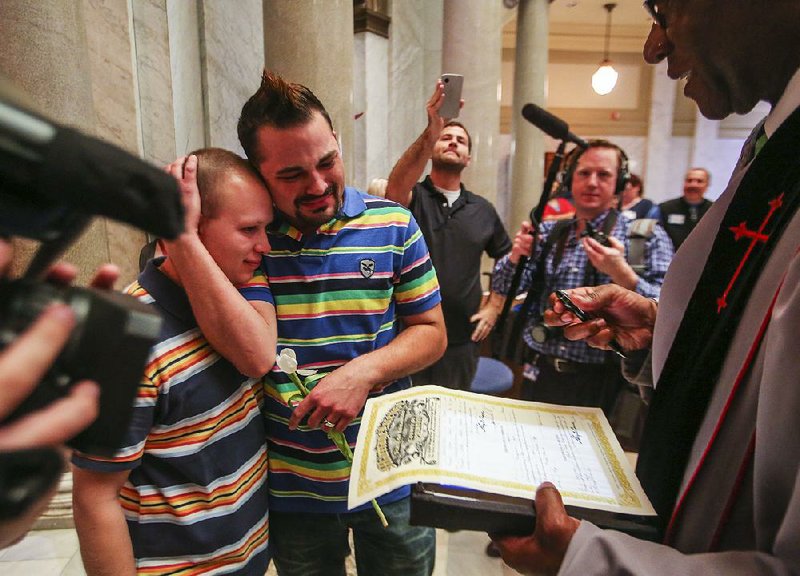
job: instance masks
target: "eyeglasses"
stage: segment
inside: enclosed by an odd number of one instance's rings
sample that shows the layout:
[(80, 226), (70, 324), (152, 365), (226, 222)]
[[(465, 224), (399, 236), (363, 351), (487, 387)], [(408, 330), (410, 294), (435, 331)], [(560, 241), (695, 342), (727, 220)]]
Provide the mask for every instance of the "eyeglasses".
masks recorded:
[(657, 0), (644, 0), (643, 5), (644, 9), (646, 10), (653, 20), (656, 25), (665, 30), (667, 29), (667, 23), (666, 16), (663, 12), (658, 10), (657, 4)]

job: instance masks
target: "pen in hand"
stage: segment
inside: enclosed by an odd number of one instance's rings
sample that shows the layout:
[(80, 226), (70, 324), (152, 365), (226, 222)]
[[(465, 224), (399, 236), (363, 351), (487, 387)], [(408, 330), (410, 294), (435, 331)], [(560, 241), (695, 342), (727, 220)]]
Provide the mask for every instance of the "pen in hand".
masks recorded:
[[(565, 291), (561, 290), (556, 290), (555, 295), (569, 312), (573, 314), (582, 321), (587, 321), (593, 318), (592, 316), (580, 308), (572, 301)], [(608, 346), (619, 356), (623, 359), (626, 359), (626, 354), (618, 342), (614, 338), (608, 342)]]

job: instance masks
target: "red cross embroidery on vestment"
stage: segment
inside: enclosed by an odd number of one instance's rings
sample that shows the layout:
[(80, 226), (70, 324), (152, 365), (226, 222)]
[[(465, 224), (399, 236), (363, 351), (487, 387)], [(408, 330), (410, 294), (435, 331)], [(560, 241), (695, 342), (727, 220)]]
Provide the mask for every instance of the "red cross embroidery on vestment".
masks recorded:
[(756, 245), (760, 242), (765, 243), (768, 239), (770, 235), (762, 233), (776, 211), (782, 206), (784, 194), (782, 193), (777, 197), (769, 202), (770, 210), (761, 223), (757, 231), (750, 230), (745, 222), (741, 222), (739, 225), (729, 227), (729, 229), (734, 235), (734, 241), (737, 241), (744, 237), (751, 239), (748, 247), (725, 290), (722, 295), (717, 300), (717, 313), (719, 314), (727, 305), (727, 298), (735, 283)]

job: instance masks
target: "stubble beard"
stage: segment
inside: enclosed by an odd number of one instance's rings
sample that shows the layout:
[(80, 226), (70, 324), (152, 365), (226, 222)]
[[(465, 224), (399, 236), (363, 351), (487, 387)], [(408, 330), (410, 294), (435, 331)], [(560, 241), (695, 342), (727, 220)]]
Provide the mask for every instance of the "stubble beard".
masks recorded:
[(303, 230), (312, 230), (329, 221), (340, 212), (343, 201), (343, 191), (335, 184), (331, 184), (326, 190), (324, 196), (331, 196), (334, 200), (333, 209), (330, 214), (328, 208), (322, 208), (316, 211), (309, 212), (304, 210), (302, 203), (303, 198), (298, 199), (295, 204), (295, 217), (299, 224), (298, 229)]

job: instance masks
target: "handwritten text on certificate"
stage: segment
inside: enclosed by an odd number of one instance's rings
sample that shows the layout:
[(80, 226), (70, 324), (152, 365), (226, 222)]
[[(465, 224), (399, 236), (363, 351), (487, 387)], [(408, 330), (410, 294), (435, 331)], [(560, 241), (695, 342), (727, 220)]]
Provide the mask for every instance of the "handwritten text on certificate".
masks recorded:
[(420, 481), (454, 485), (490, 492), (532, 499), (539, 484), (546, 480), (554, 483), (561, 492), (565, 503), (591, 508), (642, 515), (654, 513), (600, 409), (556, 406), (494, 397), (432, 386), (424, 386), (369, 400), (361, 424), (351, 476), (348, 505), (354, 507), (400, 486)]

